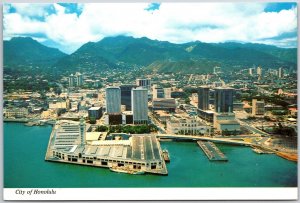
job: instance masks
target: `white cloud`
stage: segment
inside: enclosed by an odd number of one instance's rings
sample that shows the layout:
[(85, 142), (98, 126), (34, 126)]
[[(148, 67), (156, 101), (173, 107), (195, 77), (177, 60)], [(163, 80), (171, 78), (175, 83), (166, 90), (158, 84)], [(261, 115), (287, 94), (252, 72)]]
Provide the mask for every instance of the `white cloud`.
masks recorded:
[[(266, 4), (262, 3), (166, 3), (161, 4), (159, 10), (149, 11), (144, 9), (148, 7), (147, 3), (95, 3), (93, 4), (80, 4), (79, 6), (82, 12), (78, 17), (76, 13), (67, 13), (65, 8), (57, 4), (50, 5), (42, 4), (15, 4), (9, 5), (16, 9), (17, 13), (7, 13), (8, 8), (4, 8), (4, 38), (8, 39), (14, 36), (31, 33), (42, 33), (51, 40), (61, 45), (64, 51), (71, 52), (83, 44), (89, 41), (97, 41), (106, 36), (125, 34), (135, 37), (141, 37), (145, 36), (151, 39), (165, 40), (177, 43), (180, 43), (197, 40), (207, 42), (222, 42), (230, 40), (249, 42), (263, 42), (263, 39), (275, 37), (287, 32), (293, 32), (297, 30), (297, 9), (283, 10), (279, 12), (263, 12)], [(43, 21), (31, 18), (35, 16), (44, 17)], [(49, 7), (53, 7), (56, 12), (49, 12)], [(277, 40), (268, 40), (269, 43), (275, 42)], [(283, 41), (276, 45), (284, 45)]]

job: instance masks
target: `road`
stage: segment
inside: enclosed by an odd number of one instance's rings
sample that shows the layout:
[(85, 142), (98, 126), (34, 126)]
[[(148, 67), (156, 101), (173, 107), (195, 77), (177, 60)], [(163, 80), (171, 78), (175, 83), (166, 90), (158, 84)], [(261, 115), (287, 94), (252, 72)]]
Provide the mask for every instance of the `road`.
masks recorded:
[(166, 133), (166, 130), (164, 128), (163, 124), (162, 124), (155, 118), (154, 117), (152, 113), (150, 112), (149, 111), (148, 115), (150, 119), (150, 122), (156, 126), (159, 130), (159, 133), (164, 134)]
[(258, 134), (262, 136), (269, 136), (269, 134), (258, 129), (253, 126), (250, 125), (245, 122), (242, 121), (238, 119), (237, 120), (241, 125), (249, 130), (255, 134)]

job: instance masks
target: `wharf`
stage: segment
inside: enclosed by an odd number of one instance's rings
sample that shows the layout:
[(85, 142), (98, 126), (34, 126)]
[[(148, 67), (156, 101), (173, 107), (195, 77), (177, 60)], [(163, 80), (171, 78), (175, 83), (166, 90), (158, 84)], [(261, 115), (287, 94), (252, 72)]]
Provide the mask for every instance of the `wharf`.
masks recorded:
[(50, 161), (68, 163), (91, 166), (109, 168), (127, 168), (133, 171), (142, 171), (148, 173), (163, 175), (168, 175), (168, 173), (165, 162), (162, 157), (160, 145), (155, 135), (146, 134), (132, 135), (129, 136), (128, 140), (105, 140), (90, 142), (85, 142), (85, 132), (81, 133), (79, 122), (60, 120), (53, 128), (49, 139), (48, 146), (45, 158), (46, 161)]
[(220, 151), (215, 144), (211, 142), (197, 141), (197, 143), (204, 152), (210, 161), (228, 161), (227, 157)]

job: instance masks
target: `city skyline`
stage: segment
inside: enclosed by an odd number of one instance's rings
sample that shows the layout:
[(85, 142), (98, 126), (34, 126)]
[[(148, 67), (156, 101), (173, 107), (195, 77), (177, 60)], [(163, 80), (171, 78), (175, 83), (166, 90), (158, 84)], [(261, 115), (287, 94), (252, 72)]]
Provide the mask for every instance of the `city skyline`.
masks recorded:
[(67, 53), (72, 53), (82, 45), (90, 41), (95, 42), (99, 41), (105, 37), (122, 35), (127, 36), (131, 36), (136, 38), (147, 37), (154, 40), (167, 41), (174, 43), (183, 43), (195, 41), (200, 41), (210, 43), (230, 42), (231, 41), (245, 43), (259, 43), (273, 45), (280, 47), (297, 47), (297, 4), (284, 2), (282, 3), (160, 3), (129, 3), (111, 4), (107, 3), (87, 4), (4, 4), (3, 10), (4, 16), (4, 32), (3, 36), (4, 40), (8, 40), (14, 37), (31, 37), (36, 40), (47, 46), (58, 48)]
[[(3, 4), (3, 107), (4, 200), (45, 199), (77, 200), (82, 199), (98, 200), (123, 198), (152, 200), (161, 198), (168, 199), (233, 199), (296, 199), (298, 186), (298, 112), (297, 3), (166, 3), (64, 3), (42, 4), (9, 3)], [(75, 192), (71, 188), (81, 189)], [(110, 194), (107, 190), (115, 190)]]

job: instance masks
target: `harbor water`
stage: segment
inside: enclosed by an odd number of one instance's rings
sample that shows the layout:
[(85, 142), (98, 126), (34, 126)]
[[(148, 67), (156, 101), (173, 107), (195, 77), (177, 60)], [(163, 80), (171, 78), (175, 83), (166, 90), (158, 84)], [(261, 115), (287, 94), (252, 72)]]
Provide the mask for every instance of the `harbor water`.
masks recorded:
[(196, 142), (161, 142), (162, 148), (169, 151), (171, 162), (167, 164), (169, 175), (165, 176), (148, 174), (142, 175), (131, 175), (111, 172), (109, 169), (78, 165), (50, 162), (44, 161), (47, 146), (52, 126), (40, 126), (28, 127), (21, 123), (4, 123), (4, 188), (90, 188), (101, 188), (105, 187), (109, 188), (128, 187), (297, 187), (297, 163), (289, 161), (272, 154), (258, 154), (252, 151), (250, 147), (216, 144), (219, 149), (227, 156), (229, 162), (211, 162), (197, 144)]

